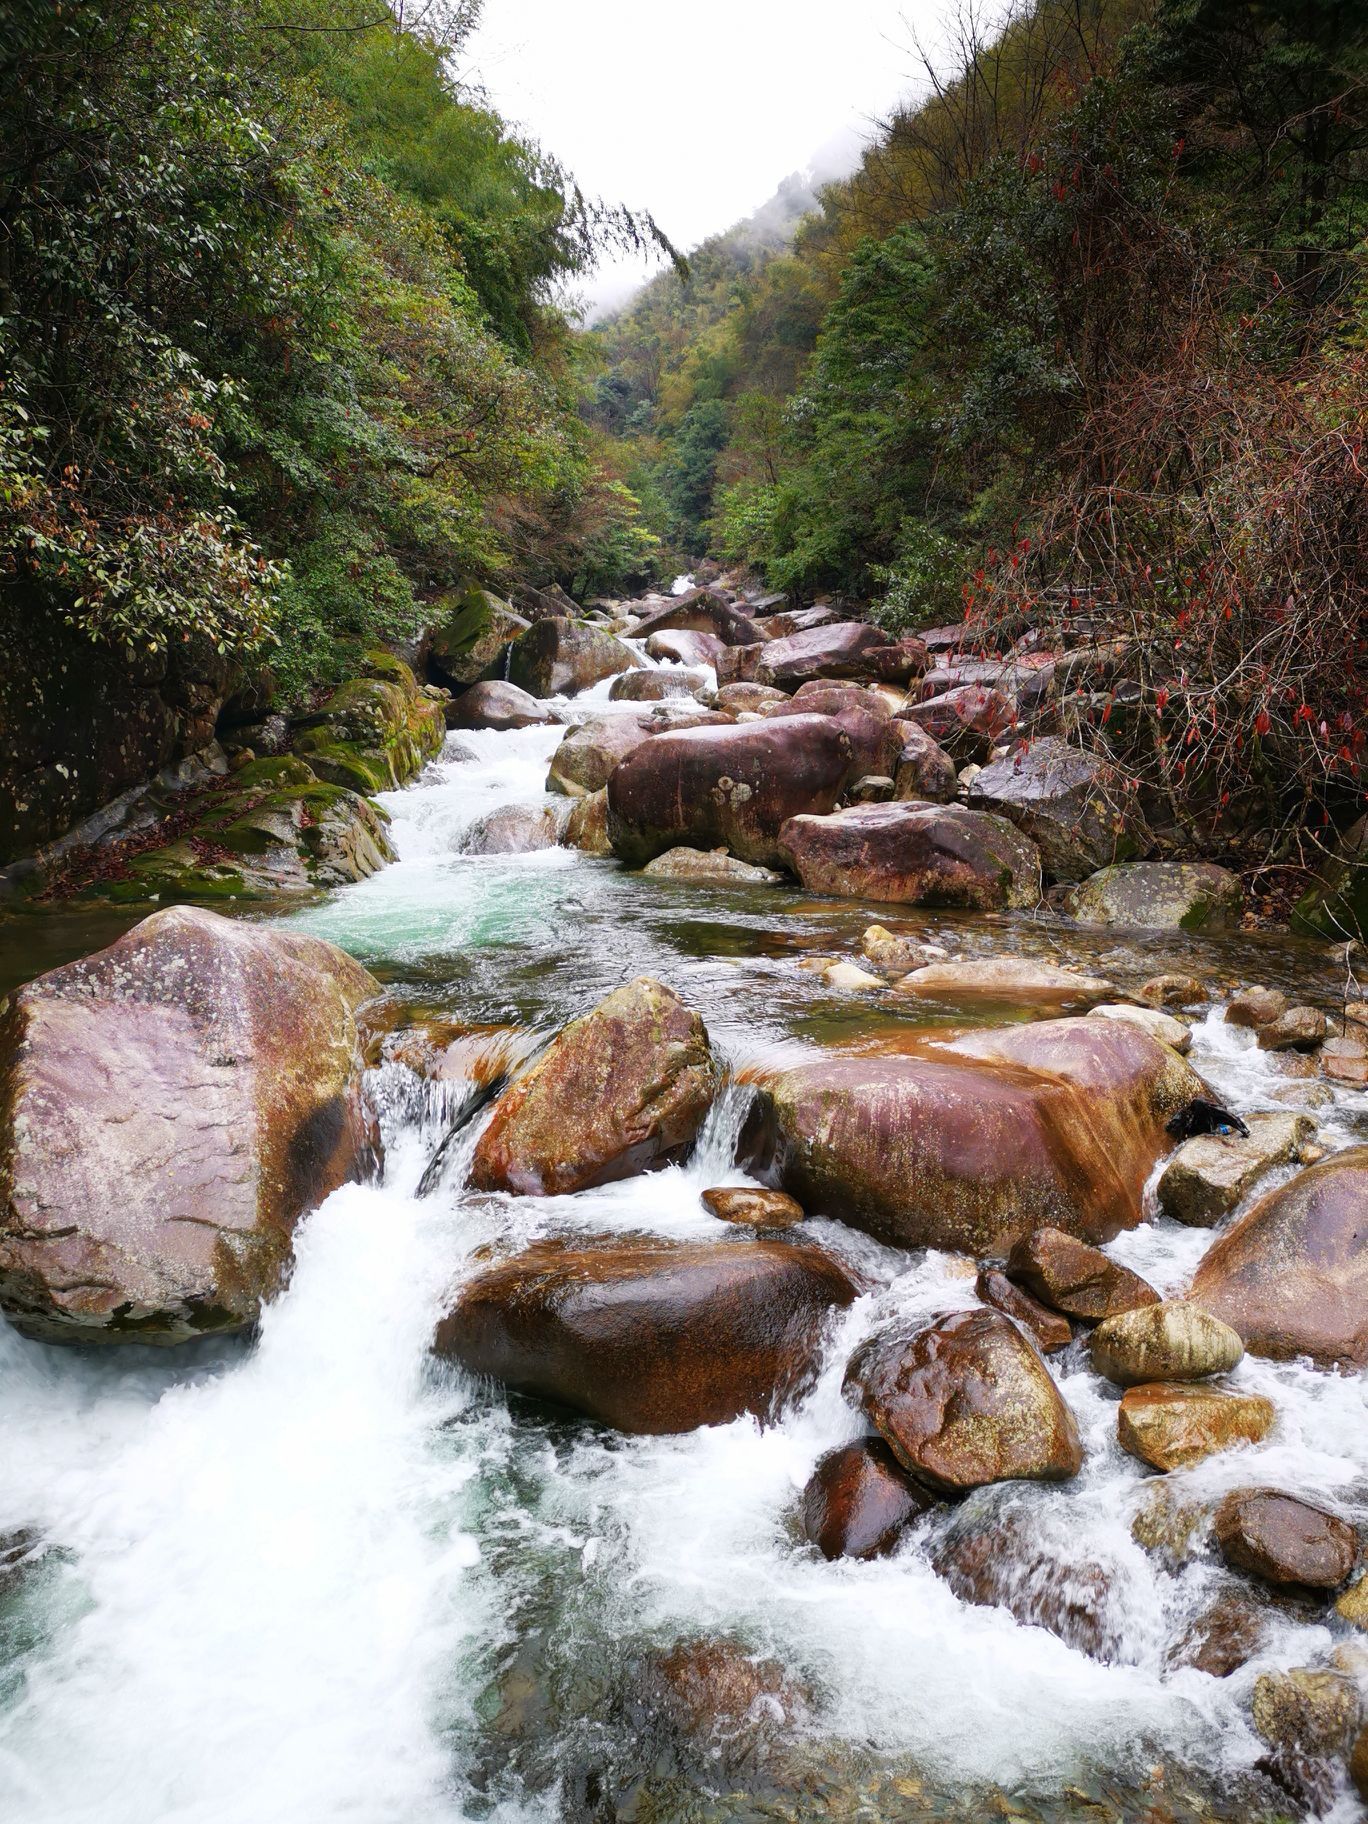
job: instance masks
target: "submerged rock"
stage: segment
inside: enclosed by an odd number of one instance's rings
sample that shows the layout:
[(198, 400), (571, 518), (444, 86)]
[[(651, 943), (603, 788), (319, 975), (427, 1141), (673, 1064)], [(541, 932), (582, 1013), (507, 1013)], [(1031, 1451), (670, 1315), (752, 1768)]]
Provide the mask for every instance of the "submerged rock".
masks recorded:
[(899, 991), (954, 1003), (984, 1001), (998, 1004), (1051, 1009), (1059, 1012), (1086, 1011), (1115, 992), (1113, 984), (1051, 963), (1011, 957), (930, 962), (906, 974), (898, 984)]
[(1262, 1177), (1278, 1166), (1293, 1162), (1317, 1131), (1310, 1118), (1299, 1114), (1267, 1114), (1249, 1116), (1246, 1135), (1201, 1135), (1180, 1145), (1158, 1182), (1157, 1195), (1164, 1214), (1191, 1226), (1213, 1227), (1231, 1212)]
[(1008, 1260), (1007, 1274), (1047, 1305), (1075, 1319), (1095, 1323), (1160, 1302), (1158, 1293), (1137, 1275), (1078, 1238), (1057, 1228), (1043, 1227), (1026, 1236), (1014, 1246)]
[(1284, 1186), (1266, 1195), (1207, 1251), (1193, 1280), (1192, 1298), (1238, 1331), (1250, 1353), (1281, 1360), (1307, 1355), (1320, 1366), (1368, 1367), (1368, 1250), (1363, 1246), (1365, 1213), (1368, 1208), (1368, 1147), (1355, 1147), (1309, 1167)]
[(361, 1174), (373, 1140), (361, 1100), (357, 1008), (378, 993), (378, 984), (343, 952), (310, 937), (178, 907), (154, 914), (104, 951), (42, 977), (8, 998), (0, 1026), (0, 1309), (25, 1335), (47, 1341), (171, 1343), (248, 1326), (288, 1276), (295, 1222), (342, 1183)]
[(622, 762), (609, 780), (609, 828), (616, 854), (630, 864), (641, 866), (670, 849), (686, 847), (707, 850), (723, 846), (743, 861), (770, 867), (781, 859), (780, 830), (795, 814), (833, 810), (847, 785), (867, 771), (882, 738), (882, 726), (872, 717), (799, 716), (740, 725), (699, 728), (657, 735)]
[(1331, 1809), (1338, 1785), (1337, 1764), (1348, 1750), (1361, 1720), (1361, 1701), (1354, 1681), (1342, 1673), (1326, 1669), (1296, 1668), (1289, 1671), (1260, 1674), (1255, 1684), (1251, 1705), (1254, 1728), (1272, 1749), (1265, 1766), (1284, 1789), (1309, 1812), (1322, 1813)]
[(1244, 1346), (1234, 1330), (1194, 1304), (1183, 1301), (1168, 1301), (1144, 1305), (1104, 1320), (1093, 1333), (1089, 1343), (1094, 1370), (1115, 1383), (1127, 1387), (1152, 1382), (1187, 1382), (1231, 1371), (1243, 1359)]
[(1198, 862), (1137, 862), (1106, 867), (1083, 882), (1068, 898), (1068, 911), (1082, 923), (1143, 929), (1228, 930), (1239, 926), (1244, 904), (1243, 888), (1236, 874), (1213, 864)]
[(661, 983), (641, 977), (565, 1028), (537, 1061), (505, 1091), (476, 1147), (469, 1178), (474, 1189), (536, 1195), (561, 1195), (646, 1171), (681, 1156), (692, 1143), (721, 1083), (702, 1020)]
[(1054, 736), (1033, 740), (1024, 750), (992, 763), (979, 774), (970, 789), (970, 803), (1013, 820), (1039, 847), (1048, 873), (1059, 881), (1078, 881), (1104, 867), (1147, 850), (1153, 840), (1135, 801), (1119, 774), (1104, 761)]
[(537, 698), (572, 696), (613, 675), (636, 667), (640, 662), (630, 648), (613, 635), (554, 616), (534, 623), (511, 647), (508, 680)]
[(934, 1505), (934, 1498), (911, 1480), (882, 1438), (865, 1438), (831, 1452), (821, 1460), (806, 1487), (802, 1502), (801, 1515), (804, 1534), (829, 1561), (841, 1558), (869, 1559), (887, 1554), (896, 1546), (909, 1524)]
[(1036, 905), (1040, 892), (1039, 858), (1035, 848), (1007, 823), (957, 806), (936, 806), (913, 803), (862, 804), (830, 815), (797, 815), (783, 826), (779, 839), (780, 858), (811, 892), (895, 903), (961, 907), (980, 910), (1015, 909)]
[(1086, 1019), (986, 1031), (903, 1055), (830, 1054), (782, 1073), (766, 1088), (766, 1133), (775, 1179), (813, 1213), (838, 1217), (894, 1246), (942, 1248), (992, 1257), (1044, 1223), (1067, 1227), (1090, 1239), (1103, 1240), (1140, 1221), (1142, 1188), (1156, 1158), (1169, 1145), (1163, 1125), (1201, 1083), (1182, 1061), (1142, 1033)]
[(489, 812), (470, 827), (461, 841), (461, 853), (473, 856), (483, 856), (531, 853), (557, 847), (568, 822), (569, 806), (519, 805), (503, 805)]
[(861, 952), (872, 966), (890, 979), (900, 978), (944, 955), (941, 947), (913, 937), (897, 935), (880, 924), (866, 928), (861, 940)]
[(1345, 1582), (1356, 1565), (1358, 1537), (1349, 1522), (1317, 1506), (1277, 1490), (1250, 1488), (1234, 1490), (1220, 1502), (1213, 1519), (1217, 1544), (1227, 1563), (1277, 1587), (1334, 1589)]
[(1074, 1419), (1035, 1349), (1006, 1317), (995, 1311), (982, 1309), (957, 1312), (912, 1334), (875, 1336), (855, 1353), (846, 1372), (846, 1397), (857, 1400), (906, 1470), (932, 1490), (951, 1494), (1010, 1479), (1070, 1479), (1082, 1467), (1083, 1453)]
[(810, 1382), (818, 1363), (821, 1339), (830, 1313), (853, 1302), (857, 1290), (838, 1262), (818, 1248), (776, 1239), (686, 1244), (657, 1238), (615, 1237), (542, 1241), (468, 1282), (435, 1335), (437, 1353), (515, 1390), (549, 1399), (631, 1434), (669, 1434), (730, 1421), (746, 1412), (768, 1419)]
[(1032, 1535), (1020, 1521), (970, 1518), (958, 1525), (936, 1551), (932, 1565), (960, 1600), (975, 1606), (1005, 1608), (1022, 1627), (1042, 1627), (1079, 1652), (1103, 1661), (1119, 1657), (1120, 1641), (1109, 1615), (1110, 1578), (1104, 1566), (1093, 1560), (1071, 1562), (1060, 1557)]
[(1272, 1402), (1261, 1396), (1224, 1393), (1208, 1387), (1157, 1383), (1131, 1387), (1121, 1400), (1118, 1412), (1118, 1440), (1123, 1450), (1153, 1468), (1164, 1472), (1188, 1467), (1221, 1450), (1241, 1444), (1261, 1442), (1272, 1427), (1276, 1416)]

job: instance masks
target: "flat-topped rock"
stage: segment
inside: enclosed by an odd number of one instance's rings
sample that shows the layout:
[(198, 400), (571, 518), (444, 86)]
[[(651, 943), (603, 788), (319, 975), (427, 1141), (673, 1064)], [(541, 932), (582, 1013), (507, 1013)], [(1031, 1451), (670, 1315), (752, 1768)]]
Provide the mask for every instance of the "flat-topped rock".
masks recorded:
[(828, 815), (799, 815), (784, 825), (779, 836), (780, 857), (811, 892), (885, 902), (991, 910), (1029, 907), (1038, 901), (1040, 889), (1039, 859), (1034, 847), (1006, 822), (958, 807), (905, 803), (862, 804)]
[(1263, 1441), (1277, 1417), (1272, 1402), (1262, 1396), (1227, 1393), (1208, 1387), (1159, 1383), (1132, 1387), (1122, 1398), (1118, 1411), (1118, 1441), (1124, 1451), (1162, 1473), (1189, 1467), (1220, 1451)]
[(1168, 1216), (1191, 1226), (1213, 1227), (1225, 1218), (1270, 1170), (1296, 1161), (1302, 1148), (1314, 1138), (1316, 1127), (1309, 1117), (1296, 1113), (1252, 1115), (1247, 1119), (1248, 1135), (1200, 1135), (1180, 1145), (1158, 1182), (1157, 1193), (1161, 1208)]

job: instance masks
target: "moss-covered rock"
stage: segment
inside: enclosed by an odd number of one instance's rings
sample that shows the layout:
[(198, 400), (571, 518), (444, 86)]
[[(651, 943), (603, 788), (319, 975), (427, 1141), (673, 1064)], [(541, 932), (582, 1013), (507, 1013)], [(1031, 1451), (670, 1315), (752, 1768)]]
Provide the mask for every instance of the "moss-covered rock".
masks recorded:
[(415, 775), (441, 749), (446, 736), (444, 703), (422, 691), (408, 666), (390, 654), (369, 654), (365, 675), (342, 685), (319, 710), (295, 722), (292, 747), (323, 781), (368, 795), (397, 788)]
[(515, 612), (508, 604), (487, 590), (471, 585), (444, 596), (433, 604), (433, 621), (428, 650), (431, 663), (441, 677), (456, 685), (471, 685), (498, 667), (507, 648), (529, 627), (530, 622)]
[(1291, 920), (1294, 930), (1338, 940), (1357, 939), (1368, 941), (1368, 818), (1362, 818), (1352, 827), (1341, 843), (1340, 854), (1327, 865), (1323, 877), (1295, 906)]

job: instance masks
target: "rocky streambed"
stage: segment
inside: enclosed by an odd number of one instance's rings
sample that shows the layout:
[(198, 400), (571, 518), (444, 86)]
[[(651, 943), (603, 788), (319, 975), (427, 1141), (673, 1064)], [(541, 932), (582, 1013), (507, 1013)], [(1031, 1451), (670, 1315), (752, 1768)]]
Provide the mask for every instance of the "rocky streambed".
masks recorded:
[(541, 633), (447, 709), (448, 745), (411, 786), (382, 796), (391, 864), (298, 909), (237, 919), (172, 909), (11, 997), (5, 1019), (0, 1366), (0, 1800), (24, 1824), (313, 1819), (1218, 1818), (1360, 1816), (1368, 1602), (1358, 1587), (1368, 1516), (1365, 1108), (1342, 952), (1237, 927), (1219, 873), (1107, 871), (1140, 830), (1053, 763), (1034, 793), (996, 757), (1002, 711), (979, 680), (942, 679), (919, 718), (902, 716), (920, 659), (861, 632), (755, 626), (746, 604), (654, 604), (628, 629)]

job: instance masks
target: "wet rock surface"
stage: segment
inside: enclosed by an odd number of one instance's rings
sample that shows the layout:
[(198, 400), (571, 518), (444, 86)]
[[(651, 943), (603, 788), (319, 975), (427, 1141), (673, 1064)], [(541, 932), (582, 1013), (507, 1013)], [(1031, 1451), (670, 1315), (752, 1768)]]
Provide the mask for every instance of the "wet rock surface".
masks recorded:
[(719, 1086), (720, 1076), (703, 1023), (663, 984), (643, 978), (618, 991), (559, 1034), (542, 1057), (501, 1096), (474, 1153), (470, 1181), (477, 1189), (532, 1194), (564, 1194), (650, 1169), (680, 1155), (693, 1141)]
[(1008, 1275), (1044, 1304), (1070, 1317), (1095, 1323), (1160, 1302), (1158, 1293), (1135, 1273), (1108, 1258), (1100, 1250), (1059, 1229), (1041, 1227), (1014, 1245), (1007, 1264)]
[(934, 1497), (912, 1481), (882, 1438), (863, 1439), (827, 1454), (818, 1465), (803, 1494), (800, 1520), (806, 1537), (829, 1560), (845, 1557), (866, 1559), (883, 1555), (895, 1548), (910, 1524), (934, 1504)]
[(1158, 1383), (1133, 1387), (1123, 1396), (1118, 1413), (1118, 1440), (1123, 1450), (1152, 1468), (1165, 1472), (1189, 1467), (1218, 1451), (1264, 1440), (1277, 1417), (1272, 1402), (1262, 1396), (1230, 1394), (1205, 1386)]
[(629, 1434), (667, 1434), (728, 1422), (744, 1412), (770, 1418), (812, 1379), (827, 1317), (853, 1300), (856, 1286), (834, 1259), (816, 1247), (766, 1240), (682, 1244), (657, 1238), (605, 1237), (593, 1242), (546, 1240), (469, 1281), (435, 1333), (436, 1353), (511, 1389), (565, 1405)]
[(1231, 1371), (1243, 1359), (1244, 1349), (1238, 1333), (1197, 1306), (1183, 1301), (1167, 1301), (1145, 1305), (1102, 1321), (1090, 1337), (1090, 1355), (1095, 1370), (1120, 1386), (1135, 1386), (1154, 1381), (1182, 1382), (1200, 1380)]
[(536, 698), (573, 696), (614, 675), (634, 668), (638, 662), (631, 650), (613, 635), (559, 618), (539, 620), (511, 646), (507, 679)]
[(802, 1206), (784, 1193), (742, 1186), (713, 1188), (702, 1192), (702, 1199), (709, 1212), (721, 1221), (759, 1228), (783, 1229), (797, 1226), (806, 1218)]
[(4, 1008), (0, 1103), (0, 1309), (25, 1335), (49, 1341), (176, 1343), (207, 1332), (243, 1329), (287, 1279), (296, 1221), (338, 1185), (362, 1174), (373, 1139), (361, 1098), (357, 1009), (379, 992), (376, 982), (344, 953), (316, 939), (221, 919), (186, 907), (157, 913), (105, 951), (49, 974), (12, 996)]
[(1036, 1350), (1007, 1318), (991, 1309), (956, 1313), (911, 1335), (876, 1336), (853, 1356), (846, 1375), (847, 1397), (859, 1402), (902, 1466), (916, 1479), (935, 1492), (954, 1493), (1009, 1479), (1064, 1480), (1076, 1475), (1084, 1460), (1076, 1424)]
[(1073, 1339), (1073, 1328), (1067, 1318), (1045, 1306), (1016, 1284), (1004, 1273), (995, 1269), (984, 1269), (978, 1274), (976, 1292), (981, 1301), (1004, 1313), (1026, 1332), (1042, 1354), (1053, 1354), (1069, 1346)]
[(1192, 1226), (1215, 1226), (1239, 1204), (1258, 1181), (1275, 1167), (1293, 1162), (1315, 1133), (1314, 1123), (1307, 1116), (1292, 1113), (1252, 1116), (1247, 1123), (1248, 1134), (1206, 1135), (1193, 1138), (1179, 1147), (1158, 1182), (1158, 1199), (1165, 1214)]
[(888, 803), (861, 805), (828, 815), (798, 815), (783, 825), (779, 838), (779, 857), (809, 891), (888, 902), (989, 910), (1034, 905), (1040, 892), (1039, 860), (1033, 847), (1004, 822), (955, 806)]
[(1247, 1488), (1233, 1491), (1222, 1500), (1214, 1516), (1215, 1538), (1226, 1563), (1275, 1586), (1327, 1590), (1335, 1589), (1349, 1577), (1357, 1559), (1358, 1541), (1354, 1528), (1344, 1519), (1312, 1503), (1272, 1489)]
[(501, 681), (477, 683), (450, 702), (445, 709), (446, 726), (452, 730), (472, 730), (487, 729), (500, 732), (538, 726), (552, 726), (556, 720), (556, 716), (537, 699), (515, 685)]

